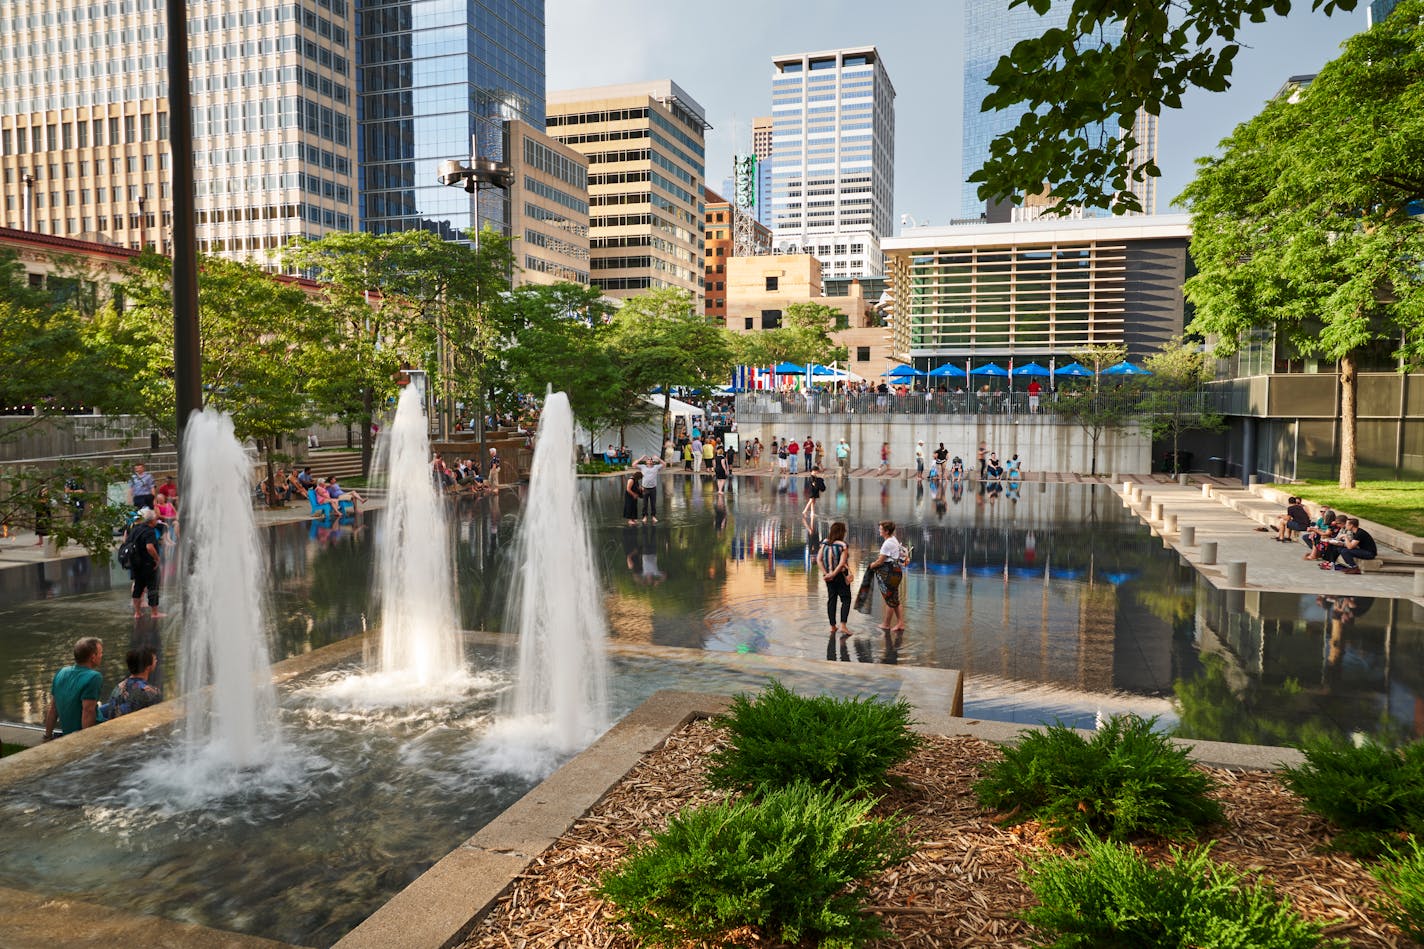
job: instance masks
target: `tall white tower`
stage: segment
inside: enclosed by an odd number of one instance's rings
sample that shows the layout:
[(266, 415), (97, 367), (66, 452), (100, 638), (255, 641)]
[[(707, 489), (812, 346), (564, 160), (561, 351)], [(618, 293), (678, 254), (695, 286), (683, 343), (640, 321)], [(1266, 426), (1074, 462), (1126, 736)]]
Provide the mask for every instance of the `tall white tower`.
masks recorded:
[(772, 92), (772, 177), (771, 190), (773, 245), (776, 252), (812, 253), (820, 259), (826, 277), (879, 276), (884, 272), (879, 239), (891, 234), (894, 190), (894, 104), (895, 92), (875, 46), (867, 46), (776, 57), (773, 61)]

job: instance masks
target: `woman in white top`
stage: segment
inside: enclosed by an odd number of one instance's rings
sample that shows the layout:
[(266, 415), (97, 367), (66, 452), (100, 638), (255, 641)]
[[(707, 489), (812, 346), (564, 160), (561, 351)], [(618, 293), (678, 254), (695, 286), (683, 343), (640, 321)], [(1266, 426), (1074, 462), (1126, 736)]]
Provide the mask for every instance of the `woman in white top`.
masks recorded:
[(903, 549), (901, 542), (895, 537), (896, 526), (894, 522), (886, 520), (879, 523), (880, 534), (883, 539), (878, 556), (869, 566), (875, 574), (885, 607), (885, 618), (879, 628), (887, 632), (903, 632), (905, 628), (903, 609), (899, 593), (903, 575), (902, 565)]
[(642, 473), (642, 520), (657, 523), (657, 492), (660, 474), (664, 466), (660, 459), (651, 455), (647, 455), (638, 459), (633, 465)]

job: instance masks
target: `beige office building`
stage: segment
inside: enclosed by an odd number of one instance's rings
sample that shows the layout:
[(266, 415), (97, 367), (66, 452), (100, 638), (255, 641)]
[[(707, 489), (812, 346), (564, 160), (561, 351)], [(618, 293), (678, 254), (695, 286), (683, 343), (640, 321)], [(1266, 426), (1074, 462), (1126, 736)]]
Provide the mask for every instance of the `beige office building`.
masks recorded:
[(705, 131), (708, 127), (702, 107), (674, 82), (663, 80), (548, 93), (546, 130), (550, 136), (585, 156), (588, 160), (590, 280), (612, 298), (628, 298), (654, 288), (677, 287), (690, 291), (697, 313), (704, 309), (704, 221)]
[[(0, 184), (4, 198), (3, 225), (47, 234), (171, 252), (172, 204), (169, 169), (165, 12), (163, 0), (126, 0), (123, 4), (12, 0), (0, 6)], [(238, 258), (261, 258), (295, 236), (356, 229), (355, 6), (348, 0), (321, 0), (279, 5), (223, 0), (191, 6), (190, 29), (198, 250)]]
[(753, 154), (760, 161), (765, 161), (771, 158), (772, 152), (773, 117), (768, 115), (752, 118), (752, 134)]
[(505, 153), (514, 176), (509, 195), (513, 252), (516, 265), (513, 284), (590, 283), (590, 254), (587, 158), (519, 120), (506, 121)]

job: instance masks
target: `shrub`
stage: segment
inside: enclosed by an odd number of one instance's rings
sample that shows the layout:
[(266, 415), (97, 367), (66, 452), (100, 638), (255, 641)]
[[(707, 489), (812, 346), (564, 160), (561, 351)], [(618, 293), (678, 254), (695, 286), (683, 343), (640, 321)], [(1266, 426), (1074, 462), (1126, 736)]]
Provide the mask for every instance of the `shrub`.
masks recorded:
[(1155, 720), (1131, 715), (1113, 717), (1087, 741), (1072, 729), (1061, 725), (1022, 733), (1017, 746), (1005, 748), (1003, 760), (983, 766), (984, 776), (973, 788), (982, 806), (1009, 811), (1011, 823), (1037, 818), (1058, 839), (1068, 839), (1080, 831), (1116, 840), (1139, 834), (1177, 837), (1191, 834), (1196, 827), (1222, 819), (1221, 806), (1206, 795), (1215, 784), (1207, 774), (1193, 766), (1186, 752), (1152, 729)]
[(1347, 944), (1322, 937), (1323, 924), (1306, 920), (1267, 886), (1252, 881), (1233, 868), (1210, 860), (1208, 846), (1184, 852), (1174, 847), (1168, 860), (1154, 867), (1129, 845), (1081, 836), (1082, 857), (1050, 857), (1035, 864), (1026, 880), (1040, 904), (1022, 915), (1044, 937), (1040, 945), (1064, 949), (1075, 947), (1110, 949), (1137, 947), (1252, 947), (1256, 949), (1304, 949)]
[(715, 722), (729, 734), (730, 746), (710, 755), (709, 782), (715, 786), (759, 793), (800, 781), (817, 786), (858, 792), (888, 785), (890, 769), (908, 759), (923, 740), (910, 729), (912, 707), (905, 701), (889, 703), (873, 699), (839, 699), (828, 697), (800, 697), (774, 680), (766, 690), (756, 696), (736, 695), (730, 711)]
[(1377, 904), (1380, 911), (1412, 940), (1424, 944), (1424, 851), (1415, 839), (1410, 839), (1404, 849), (1391, 851), (1372, 871), (1383, 887), (1383, 897)]
[(1358, 746), (1346, 743), (1315, 742), (1304, 746), (1305, 764), (1282, 770), (1282, 781), (1304, 801), (1304, 806), (1340, 828), (1333, 845), (1358, 856), (1371, 856), (1382, 852), (1399, 835), (1424, 833), (1424, 743), (1418, 742), (1395, 749), (1368, 741)]
[(768, 937), (795, 944), (850, 947), (884, 934), (878, 920), (864, 913), (865, 879), (906, 858), (912, 851), (904, 839), (900, 819), (874, 819), (866, 816), (877, 801), (818, 789), (802, 783), (767, 793), (758, 804), (746, 799), (684, 811), (646, 845), (635, 846), (619, 868), (603, 876), (600, 892), (617, 906), (620, 919), (644, 944), (674, 945), (723, 938), (736, 929), (753, 925)]

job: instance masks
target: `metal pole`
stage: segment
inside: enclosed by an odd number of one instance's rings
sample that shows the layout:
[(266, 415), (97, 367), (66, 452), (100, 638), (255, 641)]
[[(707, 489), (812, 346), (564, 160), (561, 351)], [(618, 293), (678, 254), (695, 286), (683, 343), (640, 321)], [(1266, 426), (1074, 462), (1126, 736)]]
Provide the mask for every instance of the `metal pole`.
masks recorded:
[[(192, 127), (186, 0), (167, 0), (169, 136), (172, 162), (173, 238), (173, 263), (172, 267), (176, 417), (180, 460), (184, 428), (190, 415), (202, 407), (198, 302)], [(187, 479), (180, 466), (180, 478)]]

